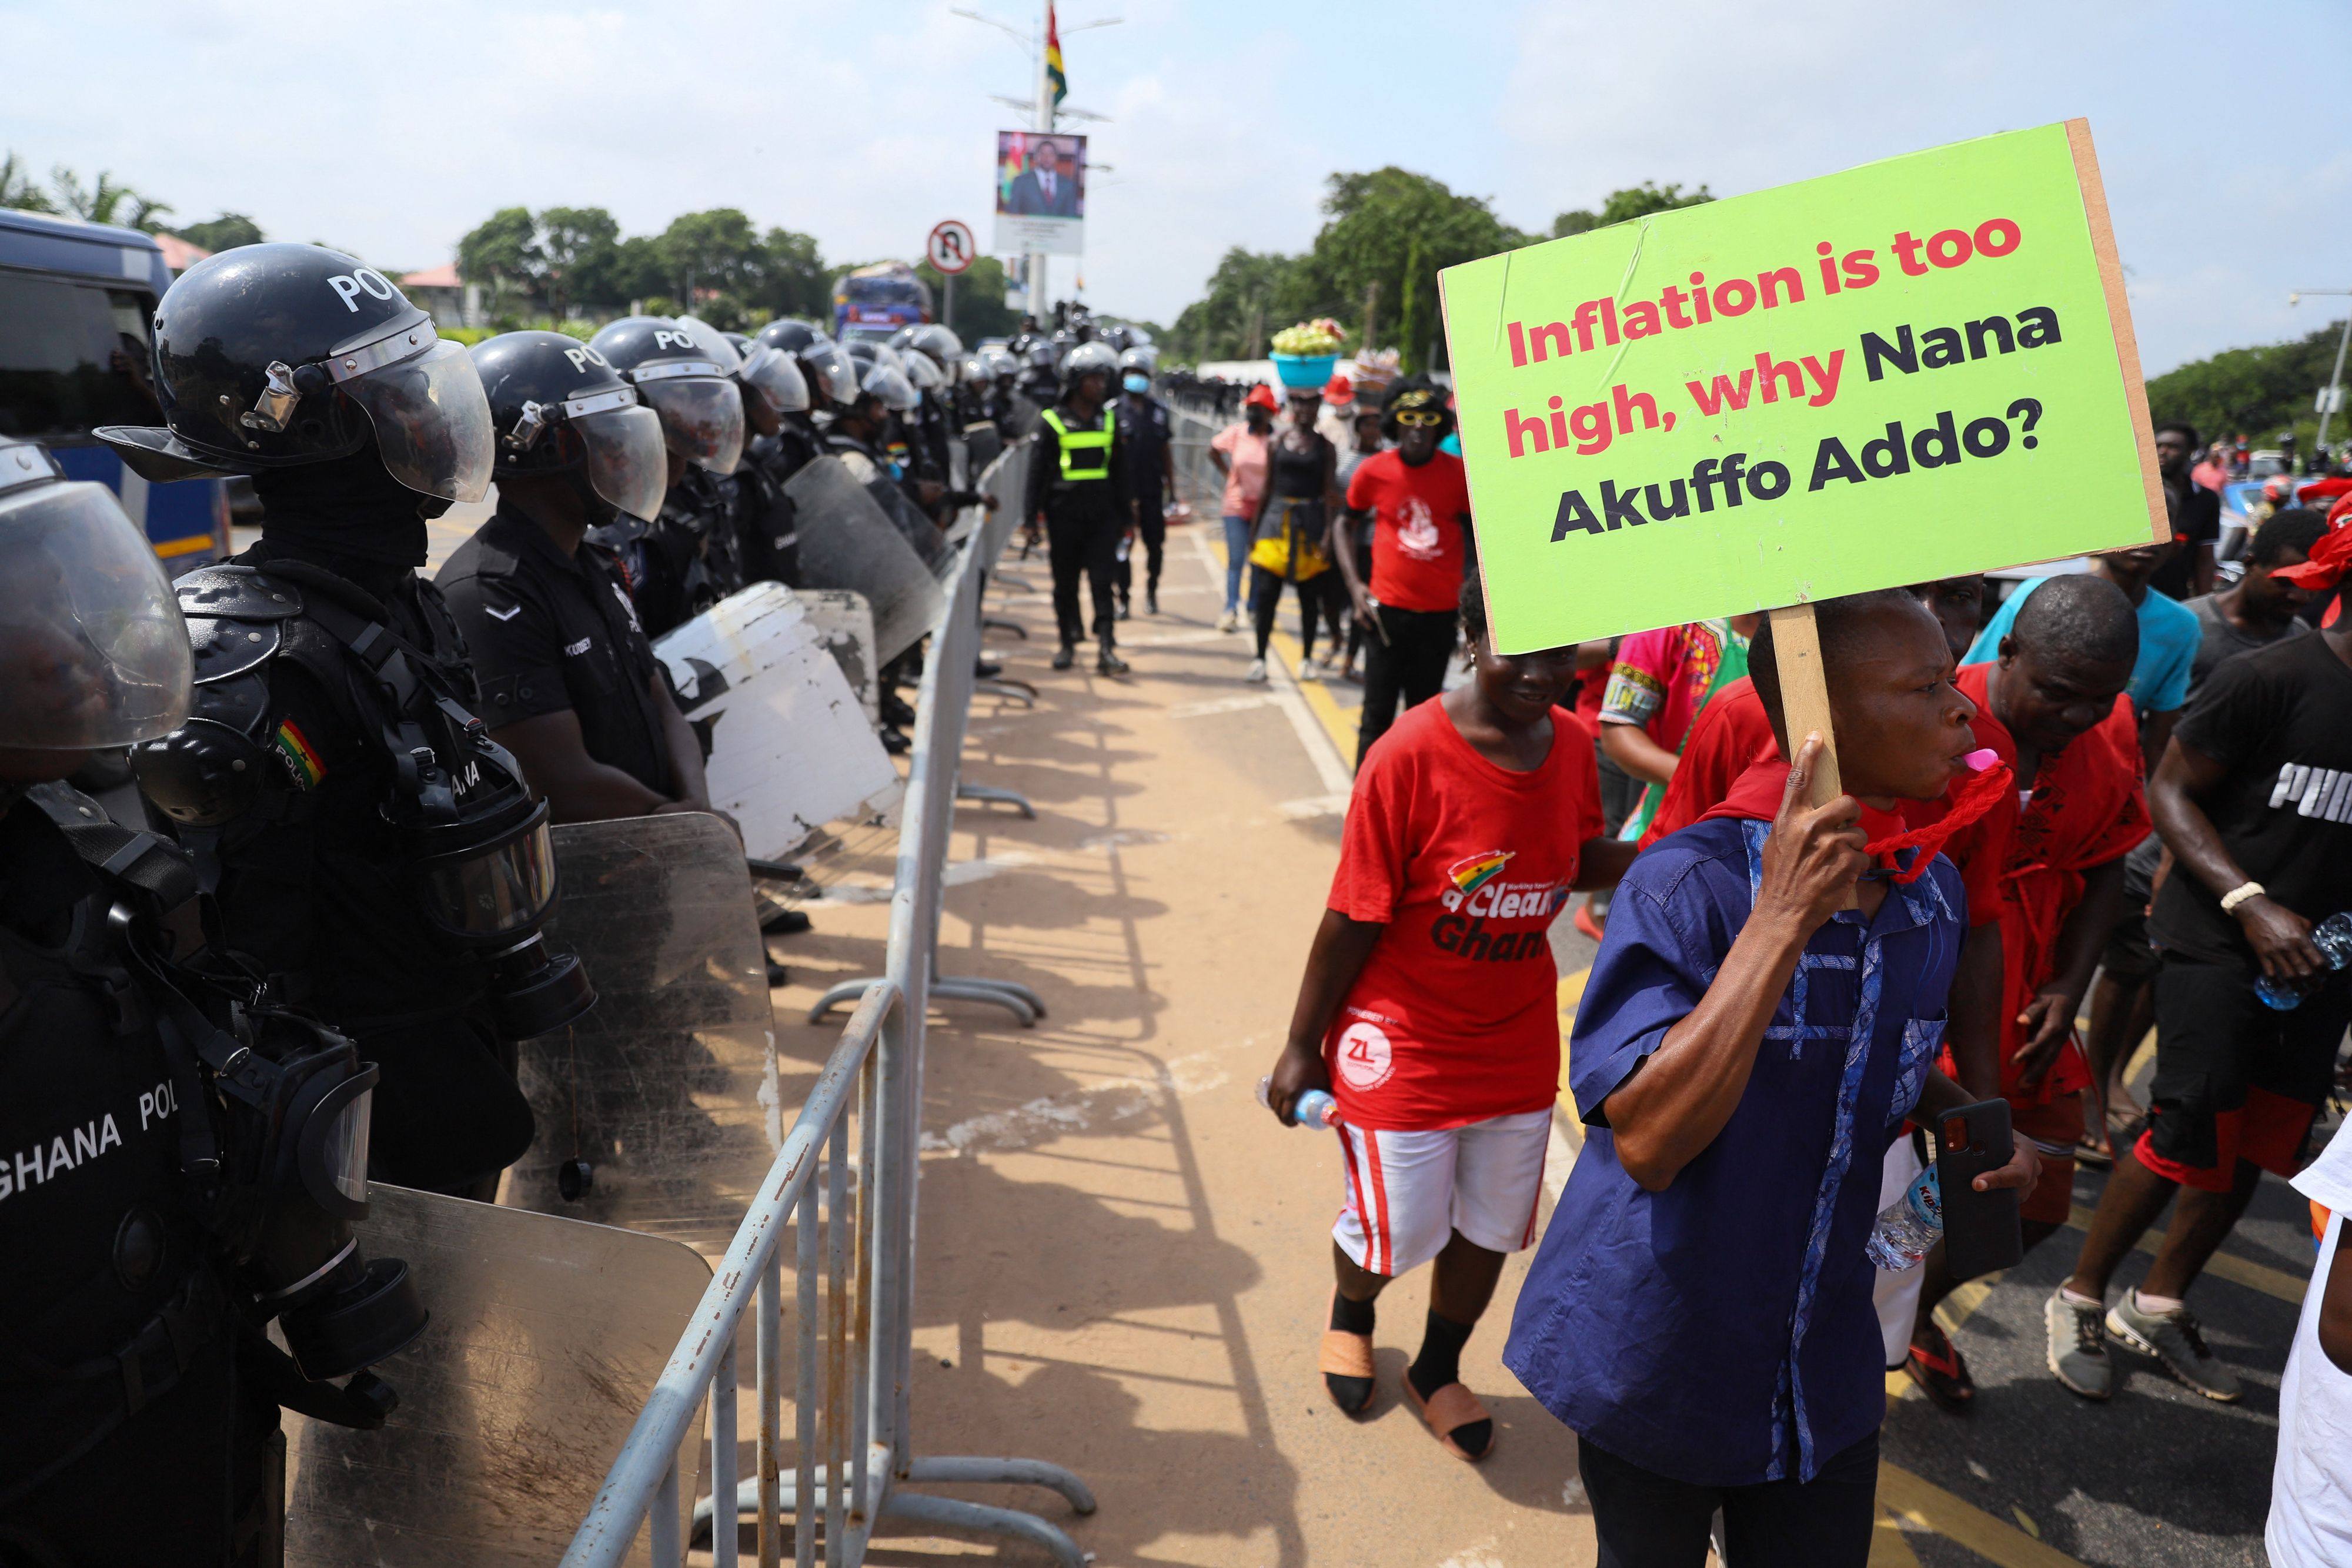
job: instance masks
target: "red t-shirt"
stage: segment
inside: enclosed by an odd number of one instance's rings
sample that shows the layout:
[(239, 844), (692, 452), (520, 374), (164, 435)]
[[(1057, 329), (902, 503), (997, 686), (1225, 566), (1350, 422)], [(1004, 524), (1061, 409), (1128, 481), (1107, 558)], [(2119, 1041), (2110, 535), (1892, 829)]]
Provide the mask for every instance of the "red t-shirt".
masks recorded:
[(1328, 907), (1351, 918), (1386, 926), (1331, 1025), (1324, 1048), (1341, 1120), (1373, 1129), (1440, 1129), (1547, 1107), (1558, 1097), (1560, 1051), (1557, 974), (1547, 933), (1575, 880), (1582, 845), (1603, 832), (1592, 731), (1566, 709), (1552, 709), (1553, 743), (1541, 767), (1517, 773), (1486, 759), (1460, 735), (1440, 700), (1408, 709), (1369, 756), (1356, 779)]
[(1464, 574), (1464, 533), (1458, 519), (1471, 510), (1463, 460), (1441, 451), (1418, 468), (1406, 464), (1398, 451), (1392, 448), (1370, 457), (1356, 468), (1345, 497), (1350, 509), (1373, 512), (1375, 527), (1370, 593), (1379, 603), (1410, 611), (1448, 611), (1457, 607)]

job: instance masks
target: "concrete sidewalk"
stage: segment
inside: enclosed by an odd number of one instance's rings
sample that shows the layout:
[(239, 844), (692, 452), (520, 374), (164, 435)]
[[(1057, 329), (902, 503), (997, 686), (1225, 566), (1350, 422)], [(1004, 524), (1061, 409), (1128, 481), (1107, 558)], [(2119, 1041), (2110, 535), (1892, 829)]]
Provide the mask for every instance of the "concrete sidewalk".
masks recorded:
[[(1253, 1097), (1278, 1047), (1335, 859), (1349, 771), (1318, 716), (1282, 674), (1271, 688), (1244, 685), (1247, 635), (1215, 633), (1223, 570), (1194, 528), (1171, 536), (1160, 616), (1126, 622), (1121, 644), (1136, 673), (1121, 682), (1045, 668), (1054, 643), (1045, 560), (1008, 561), (1002, 575), (1034, 585), (992, 593), (991, 610), (1028, 625), (1030, 641), (995, 640), (1010, 671), (1042, 686), (1036, 710), (980, 699), (964, 777), (1028, 794), (1040, 820), (966, 806), (950, 859), (942, 971), (1019, 978), (1045, 996), (1050, 1016), (1031, 1031), (970, 1003), (935, 1009), (930, 1038), (913, 1411), (919, 1453), (1016, 1453), (1070, 1465), (1098, 1492), (1100, 1512), (1077, 1521), (1050, 1494), (971, 1488), (966, 1496), (1034, 1509), (1062, 1523), (1103, 1564), (1404, 1564), (1470, 1568), (1590, 1563), (1591, 1532), (1573, 1480), (1573, 1440), (1522, 1392), (1496, 1359), (1525, 1260), (1516, 1260), (1465, 1360), (1465, 1380), (1496, 1416), (1498, 1449), (1475, 1469), (1442, 1451), (1396, 1390), (1426, 1309), (1425, 1270), (1384, 1297), (1378, 1337), (1381, 1390), (1369, 1418), (1352, 1422), (1329, 1406), (1314, 1364), (1330, 1289), (1328, 1228), (1341, 1194), (1338, 1146), (1328, 1135), (1277, 1127)], [(798, 1021), (819, 988), (880, 967), (889, 866), (885, 851), (846, 868), (846, 882), (810, 908), (816, 932), (776, 947), (793, 975), (775, 1000), (787, 1074), (813, 1073), (838, 1031)], [(1045, 1561), (1027, 1546), (885, 1536), (871, 1562)]]

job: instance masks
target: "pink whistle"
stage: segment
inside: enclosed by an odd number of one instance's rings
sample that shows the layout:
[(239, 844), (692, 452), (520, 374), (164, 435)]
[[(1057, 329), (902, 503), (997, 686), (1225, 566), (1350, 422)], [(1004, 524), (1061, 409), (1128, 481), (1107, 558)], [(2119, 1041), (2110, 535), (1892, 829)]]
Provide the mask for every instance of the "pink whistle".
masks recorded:
[(1972, 751), (1963, 756), (1962, 762), (1972, 771), (1982, 772), (1997, 765), (2000, 759), (1997, 752), (1993, 748), (1986, 747)]

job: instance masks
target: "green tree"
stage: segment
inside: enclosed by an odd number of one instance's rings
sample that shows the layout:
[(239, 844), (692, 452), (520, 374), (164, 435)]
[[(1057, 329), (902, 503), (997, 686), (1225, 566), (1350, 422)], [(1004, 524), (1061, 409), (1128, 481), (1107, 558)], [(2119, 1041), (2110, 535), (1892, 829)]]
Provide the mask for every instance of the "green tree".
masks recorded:
[(610, 278), (604, 283), (604, 295), (588, 302), (617, 310), (625, 308), (633, 301), (647, 301), (667, 290), (666, 265), (659, 238), (649, 235), (632, 235), (621, 240), (615, 249)]
[[(2281, 429), (2294, 428), (2306, 451), (2315, 434), (2315, 397), (2327, 383), (2342, 327), (2340, 321), (2284, 343), (2231, 350), (2179, 367), (2146, 383), (2150, 412), (2156, 421), (2182, 421), (2194, 426), (2205, 441), (2242, 434), (2255, 445), (2270, 445)], [(2331, 420), (2331, 434), (2350, 433), (2341, 416)]]
[(93, 185), (85, 186), (73, 170), (59, 164), (52, 172), (52, 185), (59, 210), (92, 223), (133, 228), (151, 233), (160, 228), (162, 216), (172, 210), (169, 205), (146, 197), (129, 186), (115, 182), (110, 172), (100, 171)]
[(1408, 371), (1431, 368), (1444, 359), (1435, 274), (1445, 267), (1528, 244), (1531, 238), (1500, 220), (1486, 199), (1458, 194), (1435, 179), (1391, 166), (1367, 173), (1334, 174), (1323, 205), (1327, 220), (1303, 263), (1297, 296), (1287, 301), (1294, 318), (1328, 315), (1355, 325), (1370, 313), (1376, 338), (1380, 320), (1393, 317), (1400, 324), (1397, 344)]
[(214, 219), (186, 225), (174, 231), (181, 238), (205, 250), (215, 253), (245, 246), (263, 243), (265, 236), (258, 225), (250, 217), (243, 214), (225, 213)]
[(657, 242), (669, 293), (688, 303), (699, 313), (703, 295), (725, 296), (739, 303), (756, 295), (767, 278), (767, 256), (759, 236), (747, 215), (736, 208), (719, 208), (681, 214), (669, 224)]
[(1638, 186), (1612, 191), (1598, 212), (1581, 208), (1564, 212), (1555, 217), (1550, 232), (1552, 237), (1559, 237), (1625, 222), (1655, 213), (1702, 204), (1715, 199), (1705, 183), (1686, 194), (1678, 183), (1662, 186), (1646, 181)]
[(494, 319), (506, 315), (509, 293), (530, 298), (538, 277), (537, 223), (527, 208), (514, 206), (499, 210), (461, 239), (457, 248), (457, 269), (462, 279), (487, 287), (491, 294), (490, 312)]
[(1272, 334), (1297, 318), (1286, 313), (1300, 296), (1301, 259), (1272, 252), (1257, 253), (1236, 246), (1227, 251), (1210, 277), (1204, 295), (1180, 313), (1167, 338), (1169, 358), (1188, 362), (1261, 357)]
[(935, 316), (948, 322), (968, 347), (987, 337), (1010, 337), (1018, 328), (1020, 312), (1004, 304), (1005, 277), (1002, 260), (982, 255), (953, 280), (952, 319), (942, 313), (945, 278), (926, 261), (917, 264), (917, 276), (933, 293)]
[(813, 236), (779, 227), (771, 227), (763, 237), (763, 277), (751, 301), (764, 315), (761, 321), (793, 315), (821, 321), (830, 319), (830, 277), (816, 240)]
[(12, 150), (0, 158), (0, 208), (39, 214), (55, 214), (58, 209), (48, 193), (32, 180), (28, 164)]
[(536, 214), (536, 235), (526, 261), (539, 293), (546, 300), (551, 319), (565, 320), (573, 308), (610, 295), (619, 245), (619, 225), (608, 212), (601, 207), (552, 207)]

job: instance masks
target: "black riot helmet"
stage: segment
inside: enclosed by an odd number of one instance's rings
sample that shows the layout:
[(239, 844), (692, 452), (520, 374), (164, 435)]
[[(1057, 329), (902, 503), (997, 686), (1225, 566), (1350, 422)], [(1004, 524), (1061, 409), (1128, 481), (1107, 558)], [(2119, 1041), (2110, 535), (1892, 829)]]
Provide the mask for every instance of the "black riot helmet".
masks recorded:
[(1101, 376), (1106, 392), (1115, 384), (1118, 371), (1118, 356), (1106, 344), (1092, 340), (1074, 346), (1061, 364), (1062, 384), (1066, 390), (1075, 390), (1083, 379), (1090, 375)]
[(561, 333), (533, 330), (501, 334), (470, 350), (488, 399), (496, 436), (496, 475), (567, 474), (573, 476), (598, 522), (614, 512), (649, 520), (658, 515), (667, 486), (662, 421), (595, 348)]
[(439, 340), (428, 315), (409, 302), (387, 277), (348, 255), (305, 244), (274, 243), (238, 247), (195, 264), (167, 290), (153, 319), (154, 383), (165, 426), (108, 426), (95, 432), (144, 478), (158, 481), (216, 473), (250, 474), (344, 458), (374, 443), (385, 469), (408, 490), (448, 500), (478, 501), (486, 492), (492, 459), (488, 411), (471, 361), (461, 345)]
[(754, 336), (754, 341), (796, 355), (810, 344), (826, 335), (810, 323), (795, 319), (781, 319), (766, 324)]
[(613, 322), (599, 331), (590, 342), (659, 415), (669, 447), (698, 466), (719, 476), (734, 472), (745, 444), (745, 418), (740, 392), (731, 378), (732, 366), (719, 358), (689, 329), (665, 317), (630, 317)]
[(927, 354), (951, 381), (966, 352), (960, 337), (946, 326), (937, 323), (926, 323), (908, 329), (907, 343), (896, 346)]
[(780, 350), (798, 361), (812, 403), (823, 402), (845, 405), (855, 401), (858, 392), (859, 370), (831, 338), (807, 322), (786, 318), (768, 324), (755, 337), (754, 343)]
[(807, 412), (811, 402), (805, 376), (793, 355), (735, 333), (724, 332), (690, 315), (677, 318), (677, 322), (711, 350), (713, 358), (725, 366), (748, 396), (757, 396), (773, 414)]

